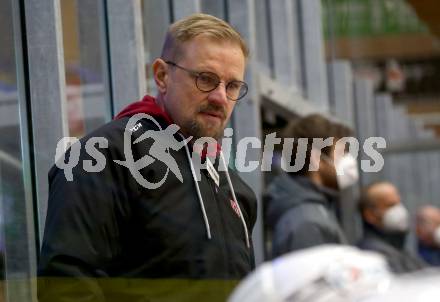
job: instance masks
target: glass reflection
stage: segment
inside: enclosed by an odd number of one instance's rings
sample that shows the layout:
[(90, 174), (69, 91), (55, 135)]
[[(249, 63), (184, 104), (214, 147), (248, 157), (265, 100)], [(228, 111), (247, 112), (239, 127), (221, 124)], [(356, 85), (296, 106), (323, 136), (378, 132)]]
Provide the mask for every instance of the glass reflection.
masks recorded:
[[(22, 136), (26, 125), (20, 125), (20, 117), (27, 114), (20, 111), (20, 103), (25, 101), (19, 99), (17, 79), (16, 50), (14, 44), (14, 35), (20, 35), (15, 31), (13, 19), (14, 13), (18, 18), (18, 12), (12, 9), (12, 1), (0, 1), (0, 131), (0, 263), (0, 279), (0, 301), (6, 301), (5, 291), (7, 286), (8, 301), (31, 301), (32, 293), (30, 283), (32, 267), (36, 268), (35, 241), (33, 230), (33, 217), (29, 216), (28, 206), (33, 203), (29, 198), (31, 189), (30, 184), (25, 185), (25, 174), (29, 175), (30, 171), (23, 171), (23, 148), (22, 141), (27, 143), (27, 138)], [(11, 282), (5, 283), (4, 278)]]
[(69, 130), (70, 136), (80, 137), (101, 125), (110, 120), (110, 100), (106, 97), (105, 90), (103, 67), (102, 42), (101, 1), (91, 0), (60, 0), (61, 5), (66, 82), (67, 106), (67, 111)]

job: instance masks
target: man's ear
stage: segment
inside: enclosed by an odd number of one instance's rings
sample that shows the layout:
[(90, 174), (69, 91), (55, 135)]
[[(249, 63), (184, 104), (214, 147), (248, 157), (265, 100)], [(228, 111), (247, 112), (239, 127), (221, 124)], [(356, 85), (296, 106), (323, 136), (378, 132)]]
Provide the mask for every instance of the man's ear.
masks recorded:
[(374, 210), (370, 208), (367, 208), (363, 210), (363, 216), (365, 221), (372, 225), (376, 225), (378, 224), (377, 217), (374, 212)]
[(166, 63), (161, 59), (159, 58), (154, 61), (152, 65), (154, 78), (158, 91), (162, 94), (166, 93), (168, 80), (168, 67)]

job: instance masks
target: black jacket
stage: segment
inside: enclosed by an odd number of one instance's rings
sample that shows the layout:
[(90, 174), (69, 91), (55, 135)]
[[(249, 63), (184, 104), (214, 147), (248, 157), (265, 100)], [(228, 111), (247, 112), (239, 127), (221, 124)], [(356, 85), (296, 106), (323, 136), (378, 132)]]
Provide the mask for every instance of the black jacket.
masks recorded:
[(440, 248), (439, 248), (435, 246), (430, 246), (426, 245), (419, 241), (418, 240), (417, 247), (418, 255), (428, 264), (432, 266), (440, 266)]
[(302, 176), (291, 176), (284, 173), (276, 177), (269, 187), (265, 195), (266, 213), (266, 221), (268, 226), (271, 230), (272, 242), (272, 256), (276, 257), (291, 251), (328, 243), (342, 244), (347, 242), (337, 221), (335, 214), (331, 208), (337, 197), (337, 192), (315, 185), (309, 178)]
[(405, 273), (415, 271), (423, 268), (427, 265), (423, 261), (405, 251), (404, 246), (405, 245), (406, 233), (385, 233), (372, 225), (364, 222), (364, 235), (357, 245), (361, 249), (373, 251), (380, 253), (385, 257), (391, 270), (396, 273)]
[[(73, 301), (79, 297), (85, 301), (138, 301), (152, 301), (159, 296), (162, 301), (174, 301), (178, 296), (181, 301), (187, 292), (189, 301), (198, 300), (197, 295), (209, 293), (222, 301), (234, 284), (254, 268), (252, 241), (247, 247), (243, 224), (236, 207), (232, 202), (232, 193), (228, 185), (225, 172), (220, 172), (220, 184), (218, 189), (208, 174), (202, 171), (199, 186), (208, 221), (205, 221), (185, 148), (178, 150), (168, 150), (177, 163), (183, 178), (183, 184), (170, 170), (163, 185), (153, 190), (144, 188), (133, 177), (127, 167), (115, 163), (114, 160), (125, 161), (124, 148), (124, 130), (129, 118), (125, 117), (109, 123), (80, 140), (82, 145), (78, 164), (73, 170), (73, 181), (67, 181), (63, 171), (54, 166), (49, 173), (49, 201), (43, 242), (39, 264), (39, 275), (41, 279), (39, 286), (40, 301)], [(250, 237), (256, 218), (256, 195), (233, 171), (229, 170), (234, 190)], [(83, 168), (84, 159), (97, 163), (84, 149), (85, 142), (92, 137), (105, 137), (108, 141), (108, 148), (99, 149), (106, 159), (105, 169), (97, 173), (85, 172)], [(134, 145), (134, 140), (147, 130), (158, 130), (152, 122), (144, 119), (132, 134), (131, 143), (134, 161), (147, 154), (154, 141), (148, 138)], [(142, 177), (152, 183), (160, 181), (167, 171), (167, 165), (157, 160), (140, 170)], [(73, 283), (65, 286), (67, 294), (55, 288), (52, 283), (70, 279), (53, 277), (71, 277)], [(207, 236), (207, 224), (210, 228), (211, 240)], [(163, 129), (168, 125), (159, 119)], [(135, 287), (130, 278), (137, 278)], [(71, 148), (66, 157), (73, 156)], [(182, 140), (181, 136), (175, 135), (176, 140)], [(85, 278), (89, 281), (75, 283)], [(196, 280), (206, 280), (195, 284)], [(59, 298), (65, 295), (67, 300)]]

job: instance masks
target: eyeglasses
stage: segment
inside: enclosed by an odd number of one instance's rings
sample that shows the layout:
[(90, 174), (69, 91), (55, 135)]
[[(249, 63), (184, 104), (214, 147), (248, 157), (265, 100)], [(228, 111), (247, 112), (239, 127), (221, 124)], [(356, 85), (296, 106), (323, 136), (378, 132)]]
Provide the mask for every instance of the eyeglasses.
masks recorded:
[[(210, 72), (199, 72), (182, 67), (175, 63), (170, 61), (164, 62), (173, 66), (183, 70), (195, 78), (196, 87), (203, 92), (210, 92), (216, 89), (220, 85), (221, 81), (218, 75), (214, 73)], [(236, 101), (242, 98), (247, 94), (248, 90), (248, 85), (242, 81), (234, 80), (225, 84), (227, 98), (232, 101)]]

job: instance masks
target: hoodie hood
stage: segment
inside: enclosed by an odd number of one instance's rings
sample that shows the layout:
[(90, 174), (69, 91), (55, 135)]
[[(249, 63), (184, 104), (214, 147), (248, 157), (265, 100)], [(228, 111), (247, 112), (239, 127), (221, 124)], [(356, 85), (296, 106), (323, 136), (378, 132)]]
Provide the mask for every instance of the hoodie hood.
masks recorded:
[(274, 180), (270, 185), (265, 196), (267, 206), (266, 211), (266, 217), (269, 225), (274, 226), (283, 214), (290, 209), (299, 205), (307, 203), (315, 203), (323, 205), (328, 208), (331, 206), (333, 200), (337, 198), (337, 192), (333, 190), (322, 187), (315, 184), (308, 178), (304, 176), (291, 176), (286, 173), (282, 173), (274, 179)]
[(168, 124), (172, 124), (173, 122), (170, 116), (162, 108), (158, 106), (154, 97), (147, 95), (142, 98), (142, 100), (132, 103), (126, 107), (119, 113), (118, 113), (114, 119), (118, 119), (129, 116), (132, 116), (138, 113), (143, 113), (148, 114), (156, 118), (162, 119)]

